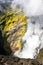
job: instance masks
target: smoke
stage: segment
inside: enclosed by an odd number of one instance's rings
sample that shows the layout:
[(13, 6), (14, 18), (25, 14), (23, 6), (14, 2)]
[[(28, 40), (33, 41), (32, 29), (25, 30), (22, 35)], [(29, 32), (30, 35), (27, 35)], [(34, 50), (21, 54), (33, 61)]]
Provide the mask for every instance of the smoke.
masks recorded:
[(11, 8), (11, 6), (12, 0), (0, 0), (0, 11), (4, 13), (9, 9)]
[(34, 16), (43, 14), (43, 1), (41, 0), (15, 0), (17, 1), (13, 0), (11, 6), (13, 9), (18, 5), (23, 8), (23, 11), (26, 16), (28, 15), (29, 16)]
[[(4, 9), (3, 6), (6, 7), (6, 5), (5, 4), (7, 4), (8, 9), (9, 7), (13, 9), (15, 9), (16, 7), (18, 7), (24, 10), (23, 11), (26, 16), (37, 16), (37, 15), (42, 15), (43, 14), (43, 1), (42, 0), (0, 0), (0, 10), (2, 10), (3, 11)], [(3, 4), (3, 6), (1, 4)], [(4, 5), (5, 5), (5, 6)]]

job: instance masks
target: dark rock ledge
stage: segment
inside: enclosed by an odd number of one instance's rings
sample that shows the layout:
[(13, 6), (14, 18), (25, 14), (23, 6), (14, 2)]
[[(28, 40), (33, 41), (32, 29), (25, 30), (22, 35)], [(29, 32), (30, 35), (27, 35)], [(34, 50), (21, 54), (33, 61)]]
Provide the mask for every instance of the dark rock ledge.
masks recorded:
[(28, 59), (20, 59), (16, 57), (7, 56), (3, 55), (0, 55), (0, 65), (43, 65), (43, 64), (42, 64), (36, 60)]

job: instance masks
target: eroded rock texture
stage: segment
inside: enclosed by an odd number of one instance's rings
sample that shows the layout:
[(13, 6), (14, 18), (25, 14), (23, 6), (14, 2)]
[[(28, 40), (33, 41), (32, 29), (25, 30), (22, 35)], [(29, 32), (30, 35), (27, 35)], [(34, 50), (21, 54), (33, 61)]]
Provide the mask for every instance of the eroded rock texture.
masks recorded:
[(0, 55), (0, 65), (43, 65), (43, 64), (42, 64), (36, 60), (28, 59), (20, 59), (16, 57), (12, 58), (14, 57), (8, 56)]

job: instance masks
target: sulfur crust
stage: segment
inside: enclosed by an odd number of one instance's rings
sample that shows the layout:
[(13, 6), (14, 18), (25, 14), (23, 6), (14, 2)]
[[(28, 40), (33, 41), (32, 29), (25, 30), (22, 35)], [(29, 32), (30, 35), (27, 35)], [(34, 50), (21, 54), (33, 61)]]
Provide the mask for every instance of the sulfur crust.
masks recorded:
[[(3, 31), (5, 37), (7, 42), (6, 41), (4, 47), (7, 48), (8, 45), (9, 47), (9, 44), (11, 49), (14, 53), (16, 48), (21, 49), (22, 47), (22, 41), (21, 43), (22, 38), (24, 35), (26, 31), (27, 23), (26, 18), (22, 12), (17, 8), (18, 9), (16, 9), (13, 11), (9, 11), (4, 15), (3, 15), (1, 19), (3, 23), (4, 21), (5, 23), (5, 25)], [(11, 40), (14, 39), (12, 40), (14, 41), (9, 41)], [(17, 30), (16, 31), (16, 32), (13, 31)], [(19, 13), (19, 11), (20, 11), (20, 12)], [(9, 36), (8, 37), (8, 35), (9, 35)], [(13, 38), (13, 37), (14, 37), (15, 38)], [(6, 46), (6, 45), (7, 45), (7, 46)]]

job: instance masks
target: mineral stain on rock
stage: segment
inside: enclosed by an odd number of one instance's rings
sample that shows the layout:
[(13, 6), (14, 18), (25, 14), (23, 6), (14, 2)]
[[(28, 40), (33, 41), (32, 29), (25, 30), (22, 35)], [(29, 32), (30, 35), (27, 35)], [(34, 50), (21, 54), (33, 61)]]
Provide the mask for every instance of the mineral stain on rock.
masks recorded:
[[(9, 11), (4, 14), (6, 15), (3, 15), (0, 19), (0, 27), (2, 25), (3, 28), (2, 33), (4, 37), (4, 46), (5, 50), (9, 51), (9, 48), (11, 48), (11, 49), (14, 53), (17, 49), (21, 49), (22, 47), (22, 41), (21, 43), (22, 38), (24, 35), (26, 31), (26, 29), (27, 23), (26, 18), (21, 9), (17, 8), (14, 9), (16, 10), (9, 10)], [(3, 24), (4, 23), (6, 24)]]

